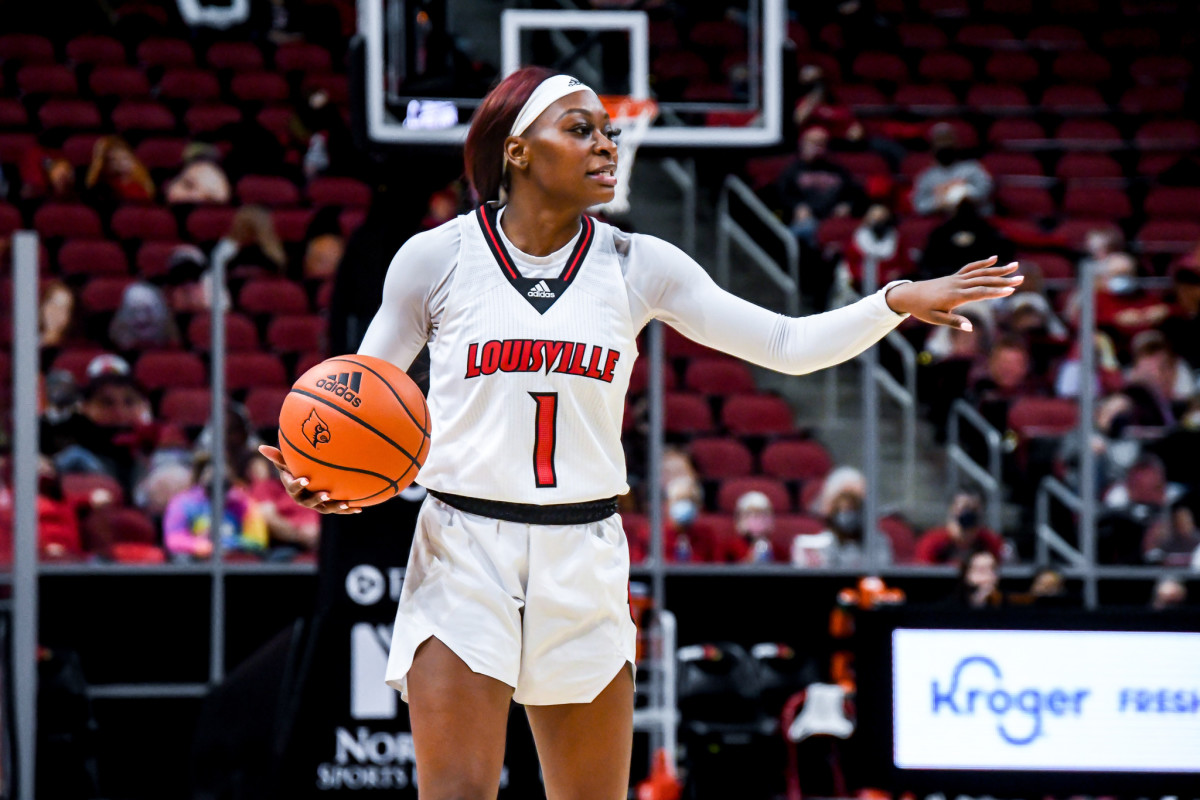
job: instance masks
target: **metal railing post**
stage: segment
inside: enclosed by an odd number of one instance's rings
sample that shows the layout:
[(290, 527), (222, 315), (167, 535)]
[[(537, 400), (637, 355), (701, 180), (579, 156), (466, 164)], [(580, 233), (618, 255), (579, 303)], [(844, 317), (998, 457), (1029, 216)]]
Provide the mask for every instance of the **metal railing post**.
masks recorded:
[(223, 532), (226, 501), (224, 487), (226, 467), (225, 371), (226, 359), (225, 321), (226, 317), (225, 297), (226, 293), (225, 264), (219, 259), (215, 259), (210, 270), (211, 290), (210, 395), (211, 403), (209, 428), (210, 434), (209, 444), (212, 470), (209, 490), (212, 548), (210, 559), (211, 576), (210, 623), (210, 657), (209, 680), (214, 686), (223, 680), (225, 652), (225, 593)]
[(683, 202), (682, 227), (680, 243), (685, 252), (694, 258), (697, 254), (696, 243), (697, 194), (694, 160), (688, 159), (682, 163), (674, 158), (662, 159), (662, 165), (665, 172), (680, 190)]
[[(866, 489), (863, 506), (863, 543), (866, 555), (865, 562), (872, 570), (883, 566), (882, 547), (878, 522), (879, 512), (879, 412), (877, 372), (880, 368), (877, 347), (873, 346), (866, 349), (861, 355), (862, 411), (862, 443), (863, 470), (866, 480)], [(872, 262), (866, 265), (863, 277), (863, 290), (866, 297), (874, 294), (877, 288), (877, 265)]]
[(1096, 571), (1096, 473), (1095, 454), (1091, 446), (1095, 415), (1095, 334), (1096, 328), (1095, 289), (1095, 270), (1085, 263), (1080, 276), (1079, 296), (1083, 299), (1080, 312), (1079, 344), (1081, 375), (1079, 400), (1080, 472), (1079, 478), (1082, 506), (1079, 510), (1079, 523), (1078, 538), (1088, 571), (1084, 586), (1084, 600), (1086, 608), (1093, 609), (1098, 606), (1098, 591)]
[[(1001, 479), (1002, 435), (976, 409), (961, 399), (954, 402), (950, 412), (947, 451), (951, 489), (957, 486), (959, 469), (965, 471), (988, 496), (988, 525), (998, 534), (1002, 528), (1002, 510), (1003, 496)], [(960, 445), (960, 420), (964, 420), (984, 438), (988, 453), (988, 466), (986, 470), (974, 461)]]
[[(733, 240), (745, 253), (751, 262), (784, 292), (787, 313), (795, 318), (800, 312), (799, 246), (790, 230), (780, 222), (745, 183), (735, 176), (731, 175), (726, 178), (718, 198), (717, 233), (718, 259), (717, 268), (718, 282), (727, 289), (730, 283), (729, 240)], [(731, 195), (736, 196), (783, 246), (785, 252), (786, 270), (781, 268), (770, 255), (730, 214), (729, 200)]]

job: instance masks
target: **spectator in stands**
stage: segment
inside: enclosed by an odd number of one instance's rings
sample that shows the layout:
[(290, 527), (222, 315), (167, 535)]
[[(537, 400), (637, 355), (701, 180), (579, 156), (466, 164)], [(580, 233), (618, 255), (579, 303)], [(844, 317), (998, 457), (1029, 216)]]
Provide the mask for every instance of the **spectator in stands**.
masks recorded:
[(927, 334), (923, 345), (919, 363), (925, 367), (917, 386), (920, 398), (927, 407), (929, 419), (935, 426), (935, 437), (938, 444), (946, 441), (949, 415), (953, 403), (966, 395), (975, 364), (983, 360), (989, 351), (995, 328), (995, 323), (989, 303), (972, 303), (955, 310), (972, 322), (972, 332), (941, 325)]
[[(207, 312), (212, 306), (211, 296), (212, 288), (208, 270), (209, 260), (201, 249), (191, 244), (182, 244), (173, 249), (167, 261), (167, 273), (165, 278), (166, 292), (171, 309), (176, 312), (186, 314)], [(225, 307), (231, 307), (230, 294), (228, 288), (221, 288)]]
[(1124, 480), (1111, 486), (1103, 497), (1103, 509), (1097, 523), (1098, 535), (1098, 562), (1114, 564), (1137, 564), (1143, 562), (1143, 544), (1151, 528), (1163, 522), (1168, 508), (1184, 496), (1184, 488), (1176, 484), (1168, 483), (1162, 461), (1152, 454), (1144, 453), (1129, 469)]
[[(866, 490), (865, 477), (857, 469), (840, 466), (828, 475), (815, 505), (818, 512), (826, 521), (827, 528), (818, 534), (798, 534), (792, 541), (791, 560), (794, 565), (804, 567), (857, 567), (865, 564), (863, 533), (864, 526), (863, 513)], [(885, 563), (891, 563), (890, 541), (883, 537)]]
[(1177, 423), (1176, 406), (1185, 404), (1193, 393), (1194, 387), (1190, 371), (1170, 348), (1164, 335), (1156, 330), (1147, 330), (1133, 338), (1133, 362), (1126, 374), (1125, 385), (1122, 390), (1133, 403), (1131, 424), (1152, 427), (1171, 427)]
[(774, 528), (774, 511), (770, 500), (763, 492), (750, 491), (740, 496), (735, 506), (734, 525), (739, 538), (735, 545), (739, 555), (737, 560), (754, 563), (768, 563), (774, 560), (771, 538)]
[(1168, 610), (1183, 607), (1187, 600), (1188, 594), (1186, 586), (1182, 579), (1175, 576), (1167, 575), (1158, 579), (1154, 585), (1150, 605), (1151, 610), (1158, 611)]
[(229, 231), (214, 246), (211, 256), (212, 266), (223, 265), (228, 279), (242, 279), (267, 274), (280, 274), (286, 269), (286, 254), (269, 211), (261, 206), (247, 205), (239, 208), (232, 219)]
[(935, 163), (918, 174), (914, 182), (912, 205), (917, 214), (928, 215), (940, 213), (952, 213), (961, 206), (961, 201), (967, 199), (982, 214), (988, 215), (992, 213), (993, 182), (991, 176), (979, 161), (969, 157), (960, 149), (956, 131), (950, 123), (939, 123), (932, 126), (929, 133), (931, 150)]
[(43, 289), (41, 303), (39, 309), (39, 330), (40, 346), (43, 351), (68, 345), (78, 338), (80, 326), (77, 303), (73, 292), (66, 284), (58, 280), (53, 280)]
[[(1096, 482), (1093, 490), (1098, 497), (1105, 488), (1124, 479), (1127, 472), (1140, 456), (1142, 451), (1141, 439), (1129, 435), (1129, 426), (1132, 420), (1133, 404), (1125, 394), (1115, 393), (1099, 399), (1096, 404), (1095, 424), (1091, 439), (1092, 450), (1095, 454)], [(1061, 444), (1058, 460), (1067, 471), (1067, 480), (1073, 487), (1080, 488), (1078, 468), (1081, 453), (1080, 434), (1075, 432), (1064, 437)]]
[(1055, 569), (1044, 566), (1036, 571), (1030, 585), (1029, 596), (1033, 605), (1044, 607), (1055, 607), (1068, 605), (1070, 601), (1065, 579), (1062, 573)]
[(179, 344), (179, 333), (174, 318), (162, 292), (152, 284), (143, 281), (139, 281), (129, 285), (124, 291), (121, 303), (110, 323), (108, 333), (110, 342), (120, 351), (131, 352), (149, 349), (163, 349)]
[[(225, 449), (227, 462), (233, 465), (241, 465), (253, 454), (257, 453), (258, 447), (263, 444), (251, 423), (249, 413), (245, 406), (231, 400), (225, 403)], [(210, 453), (213, 449), (213, 433), (211, 425), (206, 425), (197, 436), (195, 447), (199, 450)]]
[(1006, 546), (1002, 538), (983, 524), (984, 503), (982, 493), (972, 488), (964, 488), (956, 492), (950, 503), (946, 523), (941, 527), (929, 530), (918, 539), (916, 546), (915, 560), (919, 563), (936, 564), (960, 563), (976, 548), (986, 549), (998, 562), (1005, 558)]
[(205, 145), (201, 148), (191, 147), (192, 153), (185, 153), (185, 162), (179, 174), (168, 182), (164, 188), (165, 201), (169, 204), (229, 204), (231, 197), (231, 190), (229, 180), (220, 164), (219, 153), (215, 147)]
[(1170, 566), (1190, 566), (1193, 554), (1200, 546), (1200, 531), (1197, 527), (1193, 509), (1187, 500), (1179, 500), (1172, 504), (1166, 517), (1158, 520), (1147, 529), (1143, 544), (1143, 560), (1149, 564), (1160, 564)]
[(363, 175), (363, 165), (360, 155), (342, 115), (324, 89), (316, 89), (308, 93), (304, 103), (300, 104), (291, 122), (290, 128), (299, 146), (303, 148), (302, 167), (304, 178), (309, 181), (316, 177), (324, 175)]
[(43, 392), (44, 406), (41, 418), (48, 424), (58, 424), (69, 418), (78, 411), (80, 395), (76, 380), (70, 371), (59, 369), (51, 369), (43, 379)]
[(155, 199), (156, 189), (147, 169), (136, 156), (128, 144), (121, 137), (109, 135), (99, 138), (94, 147), (92, 161), (88, 169), (85, 181), (85, 197), (91, 204), (104, 208), (111, 208), (128, 201), (149, 201)]
[(1005, 599), (999, 590), (998, 558), (991, 550), (983, 546), (976, 546), (967, 552), (960, 565), (953, 601), (957, 605), (975, 609), (1003, 607), (1006, 603)]
[(342, 235), (339, 220), (340, 209), (334, 206), (326, 206), (315, 214), (307, 229), (301, 277), (306, 283), (319, 284), (333, 278), (345, 251), (345, 241)]
[[(78, 517), (70, 504), (65, 500), (58, 472), (49, 458), (39, 455), (37, 465), (37, 495), (36, 500), (38, 551), (40, 560), (66, 560), (79, 558), (84, 555)], [(0, 460), (0, 563), (11, 564), (13, 551), (14, 498), (11, 487), (12, 480), (10, 459), (4, 458)]]
[(254, 502), (266, 525), (270, 538), (271, 560), (290, 560), (301, 553), (316, 551), (320, 530), (320, 514), (314, 510), (300, 505), (291, 500), (269, 461), (255, 451), (250, 451), (242, 461), (238, 471), (247, 488), (246, 493)]
[(793, 120), (798, 134), (802, 136), (809, 128), (818, 127), (824, 129), (832, 139), (853, 142), (863, 140), (864, 128), (849, 108), (833, 104), (829, 100), (827, 87), (823, 69), (819, 65), (809, 64), (800, 68), (798, 88), (799, 98), (793, 112)]
[(890, 210), (882, 204), (876, 204), (869, 207), (863, 218), (862, 223), (855, 231), (846, 249), (843, 260), (838, 268), (831, 305), (838, 307), (853, 302), (861, 296), (864, 276), (870, 270), (874, 268), (878, 287), (905, 276), (912, 272), (913, 266), (904, 249), (899, 246), (899, 237), (894, 218)]
[(1022, 397), (1039, 393), (1040, 387), (1031, 372), (1031, 362), (1028, 346), (1022, 338), (1013, 334), (1006, 334), (998, 337), (981, 368), (971, 380), (966, 397), (994, 427), (1002, 431), (1008, 428), (1008, 411), (1014, 401)]
[(955, 269), (954, 264), (981, 260), (997, 255), (1000, 263), (1007, 263), (1012, 260), (1015, 251), (1012, 242), (1006, 237), (981, 214), (975, 201), (969, 197), (965, 190), (955, 190), (951, 195), (955, 202), (951, 216), (931, 231), (918, 265), (918, 274), (922, 279), (942, 277), (949, 274)]
[(1175, 304), (1173, 312), (1160, 327), (1174, 351), (1182, 357), (1193, 370), (1200, 370), (1200, 266), (1189, 260), (1176, 266), (1172, 273)]
[(84, 390), (79, 412), (58, 423), (42, 420), (40, 435), (42, 452), (51, 456), (57, 469), (63, 473), (105, 473), (118, 480), (129, 496), (148, 455), (157, 443), (161, 430), (154, 420), (148, 398), (129, 373), (128, 364), (116, 357), (99, 356), (89, 367), (89, 381)]
[[(1094, 362), (1095, 366), (1094, 389), (1097, 395), (1118, 391), (1124, 386), (1125, 380), (1112, 338), (1107, 334), (1097, 330), (1094, 340)], [(1077, 339), (1069, 347), (1066, 358), (1060, 362), (1054, 374), (1054, 394), (1059, 397), (1070, 398), (1079, 397), (1081, 377), (1081, 359)]]
[(1180, 414), (1178, 424), (1169, 430), (1163, 437), (1146, 443), (1146, 449), (1159, 457), (1162, 461), (1169, 481), (1185, 486), (1189, 491), (1200, 491), (1200, 460), (1195, 457), (1200, 451), (1200, 397), (1194, 396)]
[(20, 198), (25, 199), (43, 199), (53, 201), (67, 202), (78, 200), (79, 196), (77, 176), (75, 168), (62, 154), (60, 150), (45, 147), (40, 144), (35, 144), (24, 151), (19, 162), (17, 175), (20, 183)]
[[(209, 491), (212, 478), (211, 458), (206, 452), (197, 452), (193, 464), (193, 486), (186, 491), (176, 496), (168, 503), (163, 520), (164, 543), (168, 554), (179, 560), (205, 559), (211, 555), (213, 549), (211, 509)], [(256, 505), (241, 485), (233, 469), (225, 470), (226, 481), (222, 491), (225, 497), (224, 518), (221, 525), (222, 545), (225, 550), (261, 554), (267, 546), (269, 538), (266, 524)]]
[(664, 551), (668, 561), (680, 563), (709, 560), (710, 543), (716, 539), (716, 532), (697, 518), (702, 508), (702, 492), (698, 481), (683, 475), (666, 482), (664, 489), (664, 500), (666, 507), (664, 523)]

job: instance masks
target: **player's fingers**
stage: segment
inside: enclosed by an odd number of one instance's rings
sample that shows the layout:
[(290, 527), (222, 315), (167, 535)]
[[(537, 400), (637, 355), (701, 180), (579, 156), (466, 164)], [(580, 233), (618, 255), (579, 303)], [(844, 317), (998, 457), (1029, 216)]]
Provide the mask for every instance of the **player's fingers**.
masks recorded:
[(1003, 288), (1008, 287), (1015, 288), (1023, 283), (1024, 277), (1020, 275), (1004, 276), (994, 276), (978, 275), (963, 279), (960, 285), (968, 288), (981, 287)]
[(260, 445), (258, 451), (274, 465), (278, 469), (282, 471), (287, 471), (287, 465), (283, 458), (281, 452), (278, 448), (267, 445)]
[(1014, 276), (1012, 275), (1019, 267), (1018, 262), (1010, 262), (1009, 264), (978, 269), (971, 272), (963, 279), (970, 280), (976, 280), (984, 278), (989, 278), (1009, 276), (1020, 278), (1024, 277), (1018, 275)]
[(938, 325), (943, 325), (960, 329), (970, 333), (973, 329), (972, 323), (964, 316), (943, 311), (937, 310), (929, 310), (927, 321), (931, 322)]
[(993, 266), (998, 260), (998, 256), (995, 255), (981, 261), (971, 262), (959, 270), (959, 274), (965, 274), (973, 272), (977, 270)]

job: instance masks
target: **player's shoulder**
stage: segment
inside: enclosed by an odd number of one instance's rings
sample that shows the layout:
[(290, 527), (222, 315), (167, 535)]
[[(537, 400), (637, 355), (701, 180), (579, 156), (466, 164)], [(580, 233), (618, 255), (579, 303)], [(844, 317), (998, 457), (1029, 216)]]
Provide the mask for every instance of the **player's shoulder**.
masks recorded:
[(668, 241), (652, 235), (626, 232), (610, 225), (612, 233), (613, 246), (619, 258), (624, 262), (634, 261), (652, 263), (656, 261), (684, 259), (688, 258), (682, 250)]
[(408, 239), (400, 250), (406, 256), (419, 256), (456, 254), (459, 246), (461, 234), (461, 217), (455, 217), (436, 227), (419, 232)]

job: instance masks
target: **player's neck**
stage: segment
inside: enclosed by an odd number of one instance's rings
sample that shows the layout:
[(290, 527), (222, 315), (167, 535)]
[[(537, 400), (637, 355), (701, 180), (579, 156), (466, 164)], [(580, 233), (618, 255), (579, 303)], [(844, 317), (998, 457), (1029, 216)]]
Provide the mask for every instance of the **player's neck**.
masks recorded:
[(529, 204), (510, 202), (505, 205), (499, 224), (509, 241), (522, 252), (532, 256), (545, 256), (557, 252), (575, 237), (580, 227), (580, 211), (573, 209), (563, 209), (544, 207), (539, 208)]

